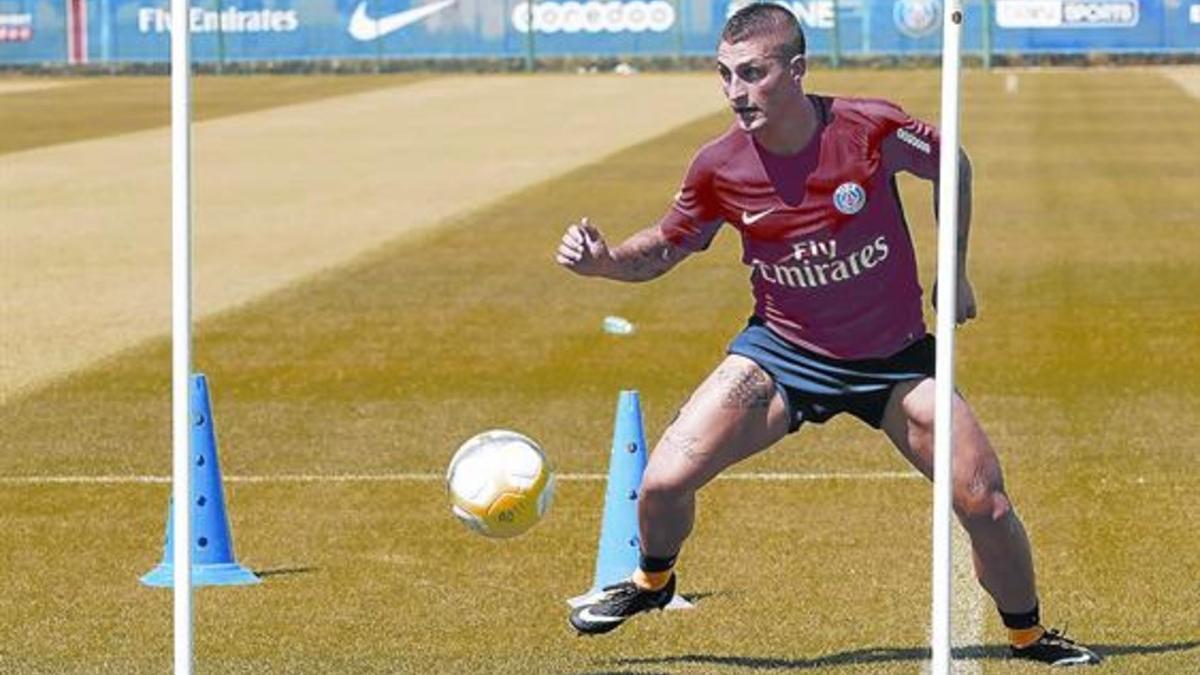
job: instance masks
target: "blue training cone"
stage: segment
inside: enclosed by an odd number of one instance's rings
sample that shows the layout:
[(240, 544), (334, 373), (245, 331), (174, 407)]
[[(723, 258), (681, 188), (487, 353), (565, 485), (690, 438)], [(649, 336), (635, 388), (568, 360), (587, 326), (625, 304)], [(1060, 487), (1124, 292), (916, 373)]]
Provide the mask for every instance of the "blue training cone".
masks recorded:
[[(191, 448), (195, 460), (191, 490), (191, 525), (193, 542), (191, 552), (192, 586), (221, 585), (242, 585), (259, 583), (260, 579), (251, 571), (236, 562), (226, 510), (213, 421), (206, 378), (203, 374), (194, 374), (191, 378), (190, 408), (192, 417)], [(143, 584), (158, 587), (173, 587), (173, 519), (169, 501), (163, 562), (141, 578)]]
[[(593, 584), (589, 591), (566, 602), (573, 607), (581, 606), (606, 586), (628, 579), (638, 567), (640, 551), (637, 505), (638, 494), (647, 461), (647, 451), (638, 391), (622, 390), (618, 398), (601, 530)], [(677, 594), (667, 609), (691, 608), (692, 604)]]

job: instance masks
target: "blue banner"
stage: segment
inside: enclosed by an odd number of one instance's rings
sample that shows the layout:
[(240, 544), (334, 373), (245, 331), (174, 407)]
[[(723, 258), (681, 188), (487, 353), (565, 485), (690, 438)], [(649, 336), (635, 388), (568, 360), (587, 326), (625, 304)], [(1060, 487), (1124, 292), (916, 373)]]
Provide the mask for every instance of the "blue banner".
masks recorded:
[[(261, 61), (323, 59), (466, 58), (522, 58), (531, 47), (539, 57), (586, 56), (594, 57), (712, 55), (726, 16), (746, 2), (723, 0), (542, 0), (530, 5), (523, 0), (196, 0), (189, 16), (195, 58), (200, 61)], [(1115, 52), (1200, 52), (1200, 0), (985, 0), (967, 0), (963, 50), (978, 53), (987, 43), (996, 54)], [(806, 30), (811, 54), (855, 56), (937, 54), (941, 46), (942, 0), (787, 0), (780, 2), (798, 16)], [(169, 61), (169, 0), (84, 0), (84, 52), (89, 63)], [(0, 63), (62, 63), (67, 59), (69, 1), (0, 0)]]
[(61, 63), (67, 61), (66, 42), (65, 8), (63, 4), (49, 5), (32, 0), (0, 0), (0, 63), (44, 62)]

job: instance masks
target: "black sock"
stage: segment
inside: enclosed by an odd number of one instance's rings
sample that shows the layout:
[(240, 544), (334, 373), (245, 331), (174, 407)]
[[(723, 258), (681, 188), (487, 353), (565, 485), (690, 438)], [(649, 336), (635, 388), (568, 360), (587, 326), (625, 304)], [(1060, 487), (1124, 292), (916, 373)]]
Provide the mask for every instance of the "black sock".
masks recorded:
[(670, 570), (674, 567), (678, 554), (667, 557), (653, 557), (642, 553), (639, 557), (639, 568), (645, 572), (666, 572)]
[(1013, 613), (999, 612), (1003, 622), (1006, 627), (1012, 630), (1022, 630), (1031, 628), (1040, 625), (1039, 605), (1035, 604), (1033, 608), (1027, 612)]

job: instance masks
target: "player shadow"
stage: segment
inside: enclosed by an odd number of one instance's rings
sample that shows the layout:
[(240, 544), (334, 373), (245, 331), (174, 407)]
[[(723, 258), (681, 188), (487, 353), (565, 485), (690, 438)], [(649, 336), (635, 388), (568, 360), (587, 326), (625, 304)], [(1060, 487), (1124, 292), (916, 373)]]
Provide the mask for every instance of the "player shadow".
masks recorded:
[(702, 592), (686, 593), (680, 593), (679, 596), (688, 601), (694, 604), (698, 604), (702, 601), (710, 597), (727, 594), (726, 592), (716, 591), (700, 591)]
[(314, 566), (282, 566), (276, 567), (252, 570), (254, 574), (261, 578), (276, 576), (281, 576), (302, 574), (319, 571), (319, 568)]
[[(623, 666), (664, 666), (676, 664), (722, 666), (767, 670), (808, 670), (829, 667), (901, 662), (921, 662), (930, 659), (930, 650), (926, 648), (869, 647), (810, 658), (795, 659), (703, 654), (687, 654), (674, 656), (618, 659), (614, 662)], [(1143, 655), (1187, 651), (1200, 647), (1200, 640), (1147, 645), (1129, 644), (1088, 644), (1103, 657), (1126, 655)], [(1008, 645), (990, 644), (958, 647), (952, 649), (953, 658), (959, 660), (1004, 660), (1009, 658)]]
[(671, 675), (670, 671), (650, 670), (597, 670), (593, 671), (584, 671), (575, 675)]

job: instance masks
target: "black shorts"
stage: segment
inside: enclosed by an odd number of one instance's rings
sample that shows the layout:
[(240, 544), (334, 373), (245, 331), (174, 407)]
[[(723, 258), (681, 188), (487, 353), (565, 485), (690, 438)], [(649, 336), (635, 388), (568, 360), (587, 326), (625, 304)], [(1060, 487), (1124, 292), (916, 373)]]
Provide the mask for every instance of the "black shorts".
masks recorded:
[(748, 325), (729, 346), (728, 353), (740, 355), (752, 360), (771, 376), (789, 408), (790, 431), (794, 432), (805, 422), (823, 423), (838, 413), (848, 412), (875, 428), (879, 428), (892, 390), (899, 383), (933, 376), (935, 370), (936, 343), (933, 335), (927, 334), (890, 357), (859, 360), (839, 360), (804, 349), (786, 340), (766, 327), (758, 317), (752, 317)]

